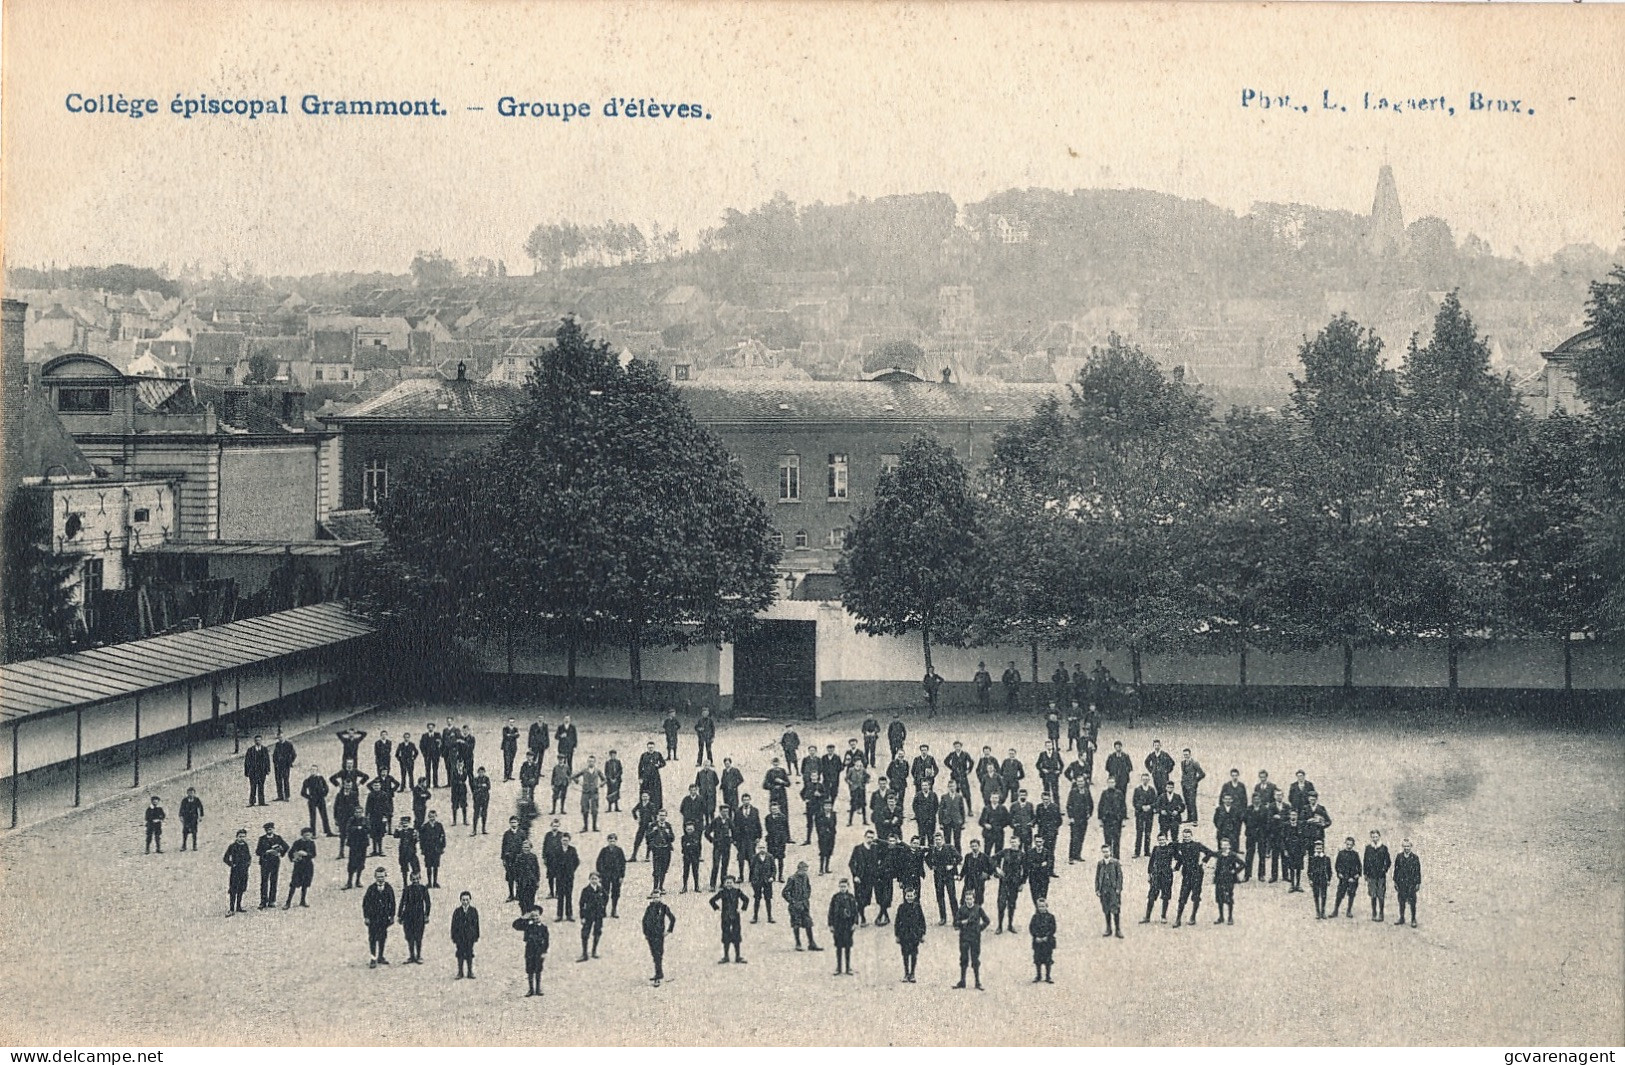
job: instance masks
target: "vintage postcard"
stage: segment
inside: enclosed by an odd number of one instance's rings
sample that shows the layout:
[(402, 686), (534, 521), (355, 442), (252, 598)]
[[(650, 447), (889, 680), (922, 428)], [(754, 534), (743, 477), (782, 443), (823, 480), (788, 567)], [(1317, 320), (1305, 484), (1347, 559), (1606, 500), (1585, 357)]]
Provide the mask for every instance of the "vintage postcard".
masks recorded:
[(4, 0), (0, 139), (4, 336), (0, 677), (0, 1042), (26, 1053), (112, 1047), (131, 1062), (198, 1047), (405, 1047), (866, 1046), (1496, 1047), (1510, 1065), (1625, 1044), (1625, 8), (1612, 5), (661, 2)]

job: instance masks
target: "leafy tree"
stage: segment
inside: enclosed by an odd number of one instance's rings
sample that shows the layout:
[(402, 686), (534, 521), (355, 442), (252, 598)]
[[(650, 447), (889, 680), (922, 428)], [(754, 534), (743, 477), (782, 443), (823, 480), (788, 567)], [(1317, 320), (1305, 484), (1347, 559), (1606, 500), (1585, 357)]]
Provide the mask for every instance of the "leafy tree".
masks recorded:
[(1507, 609), (1502, 567), (1492, 548), (1495, 498), (1513, 474), (1513, 462), (1527, 428), (1509, 380), (1490, 373), (1488, 347), (1454, 292), (1440, 306), (1429, 341), (1423, 346), (1413, 338), (1400, 374), (1406, 483), (1401, 536), (1407, 552), (1407, 580), (1403, 611), (1410, 633), (1443, 635), (1447, 645), (1450, 692), (1457, 693), (1459, 652), (1468, 634), (1483, 635), (1506, 618)]
[(1395, 598), (1404, 578), (1396, 570), (1399, 559), (1396, 522), (1403, 491), (1398, 379), (1383, 363), (1381, 339), (1343, 314), (1303, 344), (1299, 354), (1304, 376), (1296, 378), (1286, 420), (1294, 450), (1288, 473), (1282, 549), (1286, 555), (1280, 592), (1284, 624), (1310, 645), (1337, 643), (1343, 650), (1343, 685), (1352, 688), (1355, 649), (1395, 639)]
[(497, 445), (448, 460), (436, 473), (392, 494), (379, 517), (394, 550), (447, 599), (439, 616), (464, 636), (535, 628), (565, 636), (570, 652), (570, 680), (573, 685), (575, 650), (587, 638), (615, 639), (628, 648), (631, 679), (641, 699), (643, 648), (650, 646), (680, 647), (731, 638), (773, 600), (775, 556), (764, 506), (715, 437), (698, 424), (656, 367), (635, 359), (624, 365), (605, 342), (588, 340), (576, 322), (566, 318), (528, 385), (515, 426)]
[(1599, 473), (1593, 465), (1585, 421), (1560, 412), (1534, 425), (1517, 455), (1511, 478), (1503, 486), (1496, 503), (1495, 539), (1506, 585), (1511, 621), (1522, 631), (1559, 638), (1563, 643), (1565, 690), (1572, 690), (1572, 635), (1593, 630), (1605, 586), (1588, 553), (1585, 528), (1589, 492)]
[(446, 257), (438, 249), (431, 252), (419, 251), (409, 265), (415, 286), (425, 288), (450, 284), (461, 278), (461, 271), (456, 262)]
[(275, 358), (265, 351), (255, 351), (248, 358), (248, 372), (243, 383), (247, 385), (267, 385), (275, 381), (280, 365)]
[(859, 618), (858, 631), (879, 635), (921, 634), (925, 666), (930, 668), (932, 639), (962, 626), (968, 610), (963, 595), (971, 583), (980, 523), (977, 504), (970, 490), (965, 469), (951, 450), (930, 437), (917, 436), (902, 448), (897, 469), (881, 474), (874, 505), (860, 513), (849, 530), (846, 548), (838, 564), (846, 610)]
[(20, 661), (72, 651), (84, 634), (73, 598), (72, 589), (81, 559), (76, 556), (54, 554), (49, 547), (49, 496), (16, 491), (4, 514), (4, 571), (0, 586), (4, 591), (4, 661)]
[(1579, 359), (1574, 371), (1579, 391), (1592, 409), (1586, 419), (1586, 443), (1593, 473), (1586, 488), (1587, 507), (1583, 522), (1588, 562), (1603, 583), (1594, 621), (1598, 632), (1614, 635), (1625, 633), (1625, 267), (1615, 267), (1606, 280), (1593, 283), (1587, 309), (1587, 324), (1597, 332), (1598, 344)]
[[(1181, 380), (1167, 378), (1149, 357), (1114, 334), (1105, 349), (1096, 349), (1081, 368), (1068, 406), (1046, 405), (1029, 422), (1004, 435), (996, 449), (989, 473), (996, 505), (1033, 515), (1051, 561), (1045, 573), (1042, 608), (1019, 620), (1033, 631), (1047, 631), (1059, 646), (1128, 647), (1136, 686), (1142, 686), (1141, 656), (1144, 651), (1173, 645), (1189, 637), (1193, 621), (1186, 577), (1180, 568), (1181, 527), (1194, 519), (1202, 488), (1200, 467), (1213, 431), (1209, 401)], [(1027, 559), (1017, 558), (999, 568), (1012, 572)]]
[(1239, 655), (1239, 685), (1246, 687), (1249, 646), (1280, 649), (1302, 646), (1282, 610), (1289, 560), (1286, 545), (1287, 522), (1285, 457), (1290, 453), (1290, 430), (1283, 420), (1265, 412), (1237, 409), (1229, 414), (1214, 436), (1201, 497), (1201, 509), (1177, 529), (1183, 534), (1177, 552), (1189, 582), (1197, 631), (1192, 643), (1199, 650)]

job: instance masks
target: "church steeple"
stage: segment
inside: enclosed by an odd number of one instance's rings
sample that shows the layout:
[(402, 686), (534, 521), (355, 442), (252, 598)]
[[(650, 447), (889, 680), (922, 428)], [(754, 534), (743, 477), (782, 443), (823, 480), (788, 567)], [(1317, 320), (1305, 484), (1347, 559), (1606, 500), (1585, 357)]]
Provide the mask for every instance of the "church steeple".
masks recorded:
[(1402, 250), (1404, 242), (1404, 223), (1396, 183), (1391, 167), (1385, 163), (1380, 170), (1367, 235), (1367, 248), (1373, 255), (1384, 256), (1395, 254)]

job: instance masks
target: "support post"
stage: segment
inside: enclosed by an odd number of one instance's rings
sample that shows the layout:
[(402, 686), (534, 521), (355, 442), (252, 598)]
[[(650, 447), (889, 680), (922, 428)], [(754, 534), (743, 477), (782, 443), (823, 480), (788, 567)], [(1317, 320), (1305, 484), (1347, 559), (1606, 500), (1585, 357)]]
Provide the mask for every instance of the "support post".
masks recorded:
[(10, 828), (15, 829), (18, 824), (19, 774), (19, 754), (20, 722), (14, 722), (12, 739), (11, 802)]
[(135, 698), (133, 764), (133, 779), (132, 788), (139, 788), (140, 784), (141, 702), (141, 697), (138, 693)]
[(193, 722), (193, 683), (188, 680), (186, 706), (185, 751), (186, 756), (185, 767), (189, 772), (192, 768), (193, 746), (192, 726)]
[(81, 771), (82, 749), (82, 707), (76, 707), (76, 743), (74, 761), (74, 807), (79, 807), (81, 803)]
[(234, 675), (234, 705), (233, 720), (234, 754), (240, 753), (240, 737), (241, 683), (240, 675)]

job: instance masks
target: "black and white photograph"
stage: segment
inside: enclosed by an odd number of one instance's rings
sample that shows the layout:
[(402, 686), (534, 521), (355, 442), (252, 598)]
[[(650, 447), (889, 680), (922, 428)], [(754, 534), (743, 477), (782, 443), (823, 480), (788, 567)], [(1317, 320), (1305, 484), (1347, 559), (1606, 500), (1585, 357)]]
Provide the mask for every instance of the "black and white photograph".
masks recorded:
[(1625, 4), (951, 3), (5, 0), (1, 28), (0, 1040), (15, 1061), (189, 1061), (188, 1048), (354, 1048), (364, 1062), (429, 1048), (712, 1047), (820, 1058), (858, 1048), (1061, 1048), (1275, 1048), (1498, 1048), (1484, 1062), (1611, 1061), (1625, 1025)]

